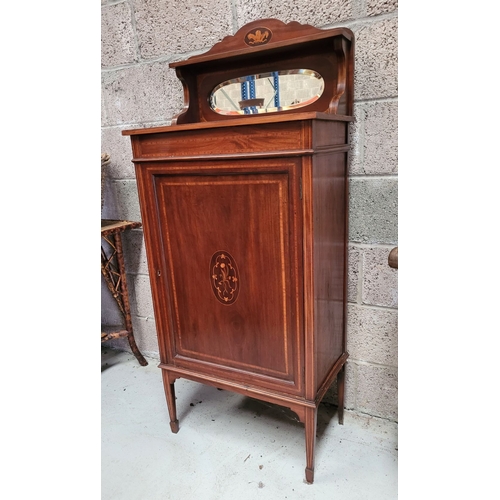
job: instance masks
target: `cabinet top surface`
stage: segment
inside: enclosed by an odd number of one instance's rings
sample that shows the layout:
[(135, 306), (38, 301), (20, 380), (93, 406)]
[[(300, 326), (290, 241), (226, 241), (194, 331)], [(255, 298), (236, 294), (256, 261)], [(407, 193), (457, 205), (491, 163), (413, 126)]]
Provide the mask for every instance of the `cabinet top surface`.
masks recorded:
[(201, 122), (176, 125), (171, 125), (149, 128), (139, 128), (123, 130), (121, 135), (140, 135), (156, 133), (168, 133), (193, 130), (211, 129), (225, 127), (245, 126), (270, 123), (274, 123), (296, 121), (321, 120), (328, 121), (354, 121), (353, 116), (335, 115), (319, 112), (304, 112), (302, 113), (295, 113), (287, 115), (259, 115), (223, 121)]

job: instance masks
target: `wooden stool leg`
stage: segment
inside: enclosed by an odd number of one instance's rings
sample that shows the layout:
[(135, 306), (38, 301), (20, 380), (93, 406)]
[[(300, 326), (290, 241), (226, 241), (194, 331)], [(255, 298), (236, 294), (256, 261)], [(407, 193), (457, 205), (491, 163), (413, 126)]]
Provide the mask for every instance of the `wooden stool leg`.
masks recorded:
[(339, 424), (343, 426), (344, 420), (344, 400), (345, 378), (345, 363), (340, 370), (337, 375), (338, 402), (338, 414)]
[(174, 382), (171, 383), (169, 379), (168, 372), (162, 369), (162, 374), (164, 387), (170, 419), (170, 425), (172, 433), (177, 433), (179, 429), (179, 423), (177, 418), (176, 409), (176, 402), (175, 393)]
[(121, 280), (121, 291), (122, 289), (121, 297), (123, 308), (126, 330), (129, 332), (127, 336), (131, 350), (138, 361), (142, 366), (148, 365), (148, 363), (139, 350), (134, 337), (132, 323), (130, 307), (127, 284), (124, 260), (122, 246), (121, 236), (119, 233), (115, 235), (114, 239), (116, 250), (116, 254)]
[(306, 465), (305, 474), (307, 483), (313, 483), (314, 479), (314, 458), (316, 438), (317, 416), (317, 408), (306, 408), (305, 413), (305, 426), (306, 448)]

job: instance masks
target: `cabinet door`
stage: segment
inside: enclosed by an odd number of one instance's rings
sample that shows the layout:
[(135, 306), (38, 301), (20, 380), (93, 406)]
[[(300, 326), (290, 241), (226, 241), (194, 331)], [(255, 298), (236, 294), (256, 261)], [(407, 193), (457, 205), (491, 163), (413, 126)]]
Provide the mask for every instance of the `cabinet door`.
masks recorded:
[(300, 159), (242, 160), (211, 162), (173, 162), (151, 177), (156, 195), (156, 223), (159, 234), (159, 247), (163, 253), (164, 278), (161, 283), (168, 298), (168, 317), (162, 323), (168, 325), (169, 363), (210, 374), (296, 393), (301, 392), (303, 359), (301, 252)]

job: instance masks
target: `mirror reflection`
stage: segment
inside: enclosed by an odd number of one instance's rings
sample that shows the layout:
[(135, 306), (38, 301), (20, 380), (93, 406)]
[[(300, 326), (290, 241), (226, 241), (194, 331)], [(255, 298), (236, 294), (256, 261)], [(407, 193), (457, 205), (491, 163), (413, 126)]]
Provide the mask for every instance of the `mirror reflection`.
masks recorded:
[(211, 94), (210, 99), (211, 108), (217, 113), (225, 115), (236, 115), (255, 114), (289, 110), (309, 105), (319, 99), (324, 89), (324, 81), (320, 74), (312, 70), (306, 69), (298, 69), (294, 70), (287, 70), (247, 76), (226, 81), (215, 87)]

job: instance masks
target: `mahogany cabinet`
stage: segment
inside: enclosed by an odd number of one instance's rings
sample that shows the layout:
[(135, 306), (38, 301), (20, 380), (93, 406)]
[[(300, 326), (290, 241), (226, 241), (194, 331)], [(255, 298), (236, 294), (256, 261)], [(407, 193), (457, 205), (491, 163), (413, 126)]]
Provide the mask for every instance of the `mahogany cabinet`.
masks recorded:
[[(181, 377), (291, 408), (306, 427), (306, 481), (313, 482), (317, 406), (336, 376), (338, 381), (339, 421), (343, 422), (344, 368), (347, 357), (345, 330), (346, 316), (347, 168), (349, 145), (348, 124), (352, 121), (353, 37), (348, 29), (321, 30), (305, 25), (269, 19), (250, 23), (206, 53), (172, 65), (184, 85), (185, 108), (171, 126), (123, 131), (131, 138), (150, 277), (163, 378), (172, 431), (179, 432), (173, 382)], [(307, 69), (312, 78), (322, 77), (322, 89), (301, 102), (284, 103), (275, 100), (278, 91), (285, 95), (285, 83), (279, 83), (278, 69), (288, 76), (298, 69)], [(248, 75), (264, 75), (264, 83), (272, 90), (274, 101), (265, 109), (258, 85), (250, 95), (243, 89)], [(231, 83), (241, 95), (241, 101), (229, 96)], [(224, 88), (224, 97), (213, 101), (216, 88)], [(219, 106), (227, 96), (229, 105), (222, 112)]]

